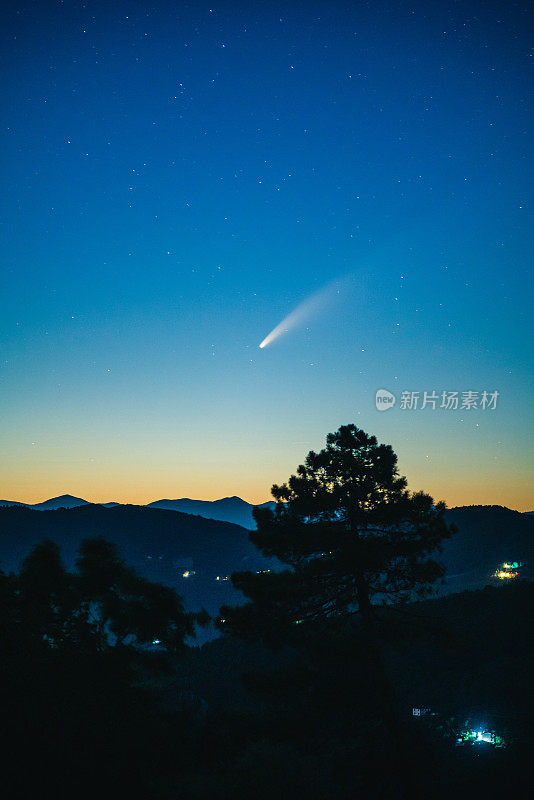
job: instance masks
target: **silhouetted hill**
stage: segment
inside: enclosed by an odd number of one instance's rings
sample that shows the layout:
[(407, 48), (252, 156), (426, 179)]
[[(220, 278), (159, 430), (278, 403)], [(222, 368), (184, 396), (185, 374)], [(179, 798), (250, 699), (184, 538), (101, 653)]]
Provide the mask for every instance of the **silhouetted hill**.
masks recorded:
[[(253, 505), (235, 496), (212, 501), (195, 500), (188, 498), (174, 499), (163, 499), (147, 504), (147, 507), (178, 511), (184, 513), (197, 515), (205, 518), (229, 522), (240, 525), (248, 529), (255, 529), (255, 524), (252, 513)], [(91, 504), (83, 499), (66, 494), (35, 504), (28, 504), (16, 501), (0, 500), (0, 505), (15, 506), (23, 506), (36, 510), (52, 510), (60, 508), (71, 508)], [(259, 506), (275, 508), (275, 501), (268, 501)], [(115, 502), (108, 502), (98, 504), (108, 508), (120, 504)]]
[[(214, 614), (222, 603), (238, 601), (241, 595), (233, 589), (230, 581), (216, 580), (217, 576), (223, 578), (235, 570), (264, 569), (271, 565), (248, 540), (248, 531), (234, 524), (211, 520), (178, 512), (141, 506), (119, 505), (108, 508), (101, 505), (86, 504), (75, 508), (50, 511), (38, 511), (19, 506), (0, 508), (0, 567), (6, 572), (18, 570), (23, 559), (34, 545), (46, 538), (53, 540), (59, 545), (66, 564), (72, 568), (80, 541), (85, 538), (102, 537), (115, 543), (126, 562), (148, 578), (173, 586), (183, 595), (189, 607), (196, 608), (204, 605)], [(187, 578), (181, 577), (185, 571), (197, 573)]]
[(61, 508), (72, 508), (90, 504), (86, 500), (68, 494), (64, 494), (57, 497), (51, 498), (42, 502), (34, 504), (30, 504), (14, 501), (0, 500), (0, 506), (4, 505), (13, 506), (23, 506), (35, 510), (53, 510)]
[(88, 502), (83, 499), (69, 495), (63, 495), (32, 505), (31, 508), (35, 510), (53, 510), (61, 508), (73, 508), (88, 504)]
[[(207, 518), (236, 523), (248, 529), (255, 529), (255, 524), (252, 513), (253, 505), (236, 496), (232, 496), (214, 501), (206, 501), (184, 498), (172, 500), (164, 499), (150, 503), (147, 507), (169, 509), (202, 516)], [(274, 507), (274, 502), (268, 502), (260, 505), (260, 507)]]
[(525, 564), (523, 577), (534, 577), (534, 516), (516, 511), (500, 506), (477, 506), (454, 507), (446, 512), (446, 521), (457, 526), (459, 532), (444, 542), (441, 559), (447, 570), (445, 591), (449, 592), (482, 587), (488, 583), (497, 566), (504, 561), (519, 561)]

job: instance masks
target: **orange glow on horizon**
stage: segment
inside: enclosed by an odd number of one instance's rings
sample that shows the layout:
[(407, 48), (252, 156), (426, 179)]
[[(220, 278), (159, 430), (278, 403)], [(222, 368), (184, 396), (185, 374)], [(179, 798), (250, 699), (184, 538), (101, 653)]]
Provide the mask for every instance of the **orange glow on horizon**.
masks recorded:
[[(0, 499), (35, 504), (54, 497), (67, 494), (84, 499), (93, 503), (116, 502), (124, 504), (145, 505), (156, 500), (186, 498), (198, 500), (212, 501), (227, 497), (237, 496), (252, 504), (259, 504), (272, 499), (270, 489), (273, 483), (282, 483), (284, 479), (277, 476), (263, 482), (237, 480), (233, 482), (210, 475), (206, 479), (144, 482), (139, 480), (111, 480), (104, 476), (98, 481), (94, 476), (89, 480), (64, 476), (58, 479), (48, 475), (36, 480), (30, 478), (2, 481), (2, 494)], [(420, 480), (409, 485), (412, 490), (425, 489), (436, 501), (444, 500), (448, 507), (475, 505), (501, 505), (521, 512), (532, 511), (534, 506), (530, 482), (525, 481), (523, 486), (511, 481), (507, 485), (502, 483), (497, 486), (480, 482), (461, 486), (455, 481), (444, 481), (438, 486), (429, 481)], [(207, 483), (210, 487), (210, 492), (204, 491)]]
[[(90, 502), (117, 502), (143, 505), (161, 499), (187, 498), (211, 501), (226, 497), (237, 496), (250, 503), (259, 504), (271, 499), (271, 486), (285, 482), (305, 457), (310, 448), (323, 446), (324, 437), (315, 433), (304, 441), (250, 441), (247, 436), (229, 446), (225, 437), (211, 442), (204, 441), (200, 447), (184, 446), (177, 452), (170, 440), (151, 447), (144, 441), (121, 448), (107, 445), (103, 440), (92, 446), (51, 442), (39, 447), (14, 446), (11, 458), (6, 458), (0, 466), (0, 499), (34, 504), (64, 494), (80, 497)], [(465, 451), (459, 456), (452, 446), (435, 447), (429, 460), (421, 456), (415, 438), (392, 443), (399, 457), (399, 472), (407, 476), (409, 488), (414, 491), (422, 489), (436, 500), (444, 500), (449, 507), (469, 505), (499, 505), (520, 511), (534, 510), (532, 487), (534, 471), (528, 458), (513, 456), (496, 460), (486, 460), (481, 470), (482, 457), (479, 452)]]

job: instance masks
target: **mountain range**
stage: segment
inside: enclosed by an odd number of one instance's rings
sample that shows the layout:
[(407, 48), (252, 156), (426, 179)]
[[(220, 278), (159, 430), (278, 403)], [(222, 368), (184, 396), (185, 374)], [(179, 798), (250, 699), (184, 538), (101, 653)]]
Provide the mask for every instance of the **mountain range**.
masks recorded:
[[(22, 504), (0, 506), (0, 568), (6, 572), (18, 570), (23, 559), (34, 545), (46, 538), (57, 542), (68, 567), (74, 567), (76, 551), (82, 539), (101, 536), (115, 543), (122, 557), (146, 577), (174, 586), (184, 597), (190, 607), (207, 606), (209, 611), (216, 611), (223, 602), (235, 602), (240, 596), (227, 579), (233, 571), (275, 569), (280, 565), (273, 559), (266, 559), (249, 540), (250, 516), (247, 528), (228, 521), (156, 506), (160, 503), (179, 504), (185, 501), (159, 501), (146, 506), (114, 504), (90, 504), (81, 499), (64, 496), (47, 501), (51, 505), (62, 503), (56, 510), (39, 503), (35, 509)], [(496, 506), (467, 506), (446, 510), (446, 521), (457, 526), (458, 532), (444, 542), (440, 558), (448, 572), (439, 592), (443, 594), (481, 587), (490, 581), (498, 565), (505, 561), (521, 561), (525, 565), (521, 572), (526, 577), (534, 577), (534, 515)], [(237, 498), (227, 498), (220, 501), (189, 501), (187, 507), (206, 514), (225, 513), (232, 508), (251, 512), (252, 506)]]
[[(172, 499), (164, 499), (151, 502), (145, 507), (177, 511), (202, 517), (237, 524), (248, 529), (255, 529), (255, 524), (252, 513), (253, 505), (236, 496), (232, 496), (213, 501), (197, 500), (188, 498)], [(81, 498), (66, 494), (35, 504), (28, 504), (16, 501), (0, 500), (0, 506), (22, 506), (38, 511), (56, 510), (62, 508), (69, 509), (89, 505), (89, 502)], [(115, 502), (107, 502), (98, 504), (104, 507), (110, 508), (121, 504)], [(268, 501), (259, 507), (274, 507), (274, 501)]]

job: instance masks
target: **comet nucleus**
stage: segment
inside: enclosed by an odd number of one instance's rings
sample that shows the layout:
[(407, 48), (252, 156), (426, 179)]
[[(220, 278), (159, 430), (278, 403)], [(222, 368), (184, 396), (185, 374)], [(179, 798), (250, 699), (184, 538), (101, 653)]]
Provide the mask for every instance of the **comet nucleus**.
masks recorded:
[(266, 347), (285, 333), (296, 327), (314, 314), (322, 310), (333, 300), (341, 294), (347, 283), (347, 279), (333, 281), (304, 300), (271, 331), (263, 340), (259, 346), (261, 350)]

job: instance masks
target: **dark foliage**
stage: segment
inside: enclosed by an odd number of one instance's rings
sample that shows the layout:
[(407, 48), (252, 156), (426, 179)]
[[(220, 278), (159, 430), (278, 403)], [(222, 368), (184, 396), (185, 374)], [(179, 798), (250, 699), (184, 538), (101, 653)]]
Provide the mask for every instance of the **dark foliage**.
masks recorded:
[[(409, 792), (410, 798), (497, 797), (513, 782), (515, 797), (528, 797), (532, 704), (532, 656), (524, 623), (533, 613), (533, 585), (527, 582), (405, 606), (384, 608), (375, 628), (398, 721), (394, 737), (386, 706), (376, 699), (382, 676), (374, 674), (371, 659), (361, 659), (362, 632), (359, 616), (333, 619), (318, 628), (301, 649), (287, 648), (274, 653), (259, 644), (227, 638), (167, 658), (103, 638), (83, 612), (68, 627), (61, 624), (82, 594), (82, 587), (73, 587), (52, 543), (45, 543), (26, 560), (20, 575), (0, 575), (0, 632), (1, 636), (0, 689), (3, 727), (10, 735), (4, 747), (3, 790), (9, 798), (53, 794), (57, 797), (109, 796), (196, 800), (216, 797), (220, 800), (304, 796), (313, 800), (348, 800), (358, 795), (396, 800)], [(97, 603), (104, 603), (122, 568), (111, 548), (94, 541), (85, 550), (85, 598), (91, 589)], [(493, 726), (506, 736), (509, 744), (504, 751), (455, 748), (452, 735), (466, 717)], [(429, 705), (438, 713), (430, 724), (411, 717), (411, 705)], [(402, 769), (392, 752), (400, 750), (406, 759)]]
[(406, 479), (398, 474), (396, 455), (390, 446), (378, 444), (376, 438), (349, 424), (327, 437), (327, 447), (318, 453), (312, 451), (286, 484), (273, 486), (272, 493), (277, 502), (276, 510), (255, 509), (258, 531), (250, 533), (251, 541), (267, 556), (274, 556), (291, 568), (282, 572), (237, 573), (232, 576), (233, 582), (252, 602), (242, 608), (221, 608), (221, 630), (252, 636), (288, 633), (293, 626), (357, 613), (368, 616), (374, 604), (397, 602), (428, 594), (433, 584), (445, 572), (433, 556), (452, 531), (444, 521), (444, 503), (435, 504), (431, 497), (423, 492), (411, 493), (406, 490)]
[[(114, 545), (100, 539), (83, 541), (75, 573), (68, 572), (62, 563), (57, 545), (45, 540), (26, 557), (18, 575), (0, 573), (0, 628), (2, 648), (0, 663), (0, 691), (4, 729), (9, 731), (9, 743), (3, 748), (7, 766), (2, 777), (7, 797), (30, 797), (38, 787), (40, 795), (52, 790), (62, 796), (83, 796), (85, 790), (145, 792), (145, 796), (157, 796), (158, 768), (173, 772), (176, 764), (175, 746), (187, 747), (190, 713), (178, 704), (169, 713), (157, 715), (158, 693), (148, 690), (148, 677), (161, 675), (170, 669), (173, 656), (184, 651), (186, 636), (193, 634), (193, 617), (185, 613), (180, 599), (172, 589), (144, 580), (118, 558)], [(156, 636), (161, 643), (155, 652), (150, 646)]]

